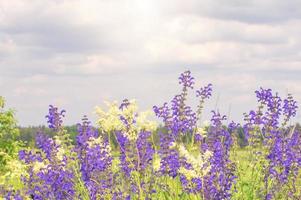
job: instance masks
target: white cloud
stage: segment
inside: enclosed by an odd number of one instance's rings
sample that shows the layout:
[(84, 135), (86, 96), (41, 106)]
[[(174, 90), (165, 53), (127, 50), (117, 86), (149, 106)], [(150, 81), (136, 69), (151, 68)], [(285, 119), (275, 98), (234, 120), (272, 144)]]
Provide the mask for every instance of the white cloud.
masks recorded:
[[(216, 87), (216, 95), (220, 94), (221, 101), (219, 105), (227, 112), (226, 108), (231, 103), (235, 119), (239, 119), (241, 113), (248, 110), (245, 106), (246, 102), (252, 101), (253, 91), (261, 85), (283, 91), (289, 88), (301, 103), (301, 92), (299, 88), (301, 72), (301, 14), (297, 1), (268, 0), (239, 1), (226, 0), (204, 1), (193, 0), (185, 1), (171, 1), (115, 0), (107, 1), (89, 0), (60, 1), (36, 0), (13, 0), (0, 2), (0, 89), (15, 108), (19, 110), (20, 122), (24, 124), (40, 123), (49, 103), (57, 103), (69, 109), (72, 116), (68, 119), (68, 123), (75, 123), (83, 113), (92, 111), (95, 105), (104, 99), (119, 100), (125, 97), (136, 98), (141, 101), (144, 108), (166, 101), (177, 91), (177, 75), (189, 67), (203, 85), (211, 81)], [(24, 100), (29, 103), (24, 106)], [(209, 104), (214, 107), (214, 103)]]
[(31, 88), (23, 86), (19, 86), (19, 87), (17, 86), (13, 91), (13, 95), (17, 97), (21, 97), (25, 95), (32, 96), (32, 97), (37, 96), (41, 96), (46, 94), (48, 93), (44, 90), (39, 88)]

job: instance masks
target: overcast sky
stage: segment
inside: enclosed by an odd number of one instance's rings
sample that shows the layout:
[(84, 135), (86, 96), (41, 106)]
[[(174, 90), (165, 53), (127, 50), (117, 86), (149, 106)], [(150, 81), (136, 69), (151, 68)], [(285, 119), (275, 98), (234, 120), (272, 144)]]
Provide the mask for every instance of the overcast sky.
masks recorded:
[[(190, 69), (196, 80), (196, 88), (212, 82), (214, 89), (214, 95), (206, 105), (204, 118), (209, 118), (208, 112), (216, 107), (224, 114), (230, 114), (230, 118), (240, 121), (243, 113), (253, 108), (256, 104), (254, 91), (260, 87), (271, 88), (284, 96), (287, 92), (293, 93), (298, 102), (301, 102), (301, 0), (185, 0), (81, 0), (0, 0), (0, 94), (6, 98), (8, 105), (16, 110), (20, 125), (33, 125), (44, 124), (49, 103), (67, 109), (66, 124), (78, 123), (85, 113), (95, 121), (94, 109), (95, 105), (103, 105), (104, 100), (136, 99), (142, 110), (169, 101), (180, 89), (177, 78), (181, 72)], [(299, 112), (296, 120), (301, 121)]]

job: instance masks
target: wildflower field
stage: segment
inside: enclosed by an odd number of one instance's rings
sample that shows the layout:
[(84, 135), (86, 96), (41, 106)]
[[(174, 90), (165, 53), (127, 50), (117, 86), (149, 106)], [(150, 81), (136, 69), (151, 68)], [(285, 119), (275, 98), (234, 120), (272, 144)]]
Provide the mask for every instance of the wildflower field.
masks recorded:
[[(153, 106), (150, 111), (140, 112), (136, 101), (126, 99), (121, 102), (108, 102), (106, 108), (97, 107), (95, 111), (98, 117), (97, 121), (92, 123), (85, 115), (77, 126), (77, 134), (74, 140), (64, 127), (63, 121), (68, 112), (51, 105), (46, 118), (49, 127), (56, 134), (52, 136), (39, 132), (33, 146), (17, 139), (19, 132), (13, 110), (6, 109), (4, 98), (0, 97), (0, 195), (2, 199), (49, 199), (118, 200), (129, 199), (207, 200), (216, 200), (233, 199), (237, 200), (274, 199), (285, 199), (301, 200), (301, 128), (296, 124), (291, 125), (290, 120), (297, 114), (297, 103), (291, 94), (285, 97), (281, 97), (270, 89), (259, 88), (254, 94), (254, 101), (258, 100), (258, 107), (244, 114), (242, 124), (232, 122), (226, 125), (227, 117), (213, 109), (211, 119), (205, 123), (200, 123), (203, 107), (212, 94), (212, 84), (198, 88), (189, 70), (179, 76), (180, 92), (168, 103)], [(189, 95), (193, 95), (199, 103), (195, 111), (187, 103)], [(150, 115), (156, 116), (161, 122), (150, 120)]]

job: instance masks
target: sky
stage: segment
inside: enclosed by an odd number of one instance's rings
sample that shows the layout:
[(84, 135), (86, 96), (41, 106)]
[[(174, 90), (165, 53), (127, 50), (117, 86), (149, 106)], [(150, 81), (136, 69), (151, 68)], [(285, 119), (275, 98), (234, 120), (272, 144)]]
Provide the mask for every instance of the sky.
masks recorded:
[[(209, 83), (213, 83), (213, 96), (205, 105), (203, 119), (210, 119), (210, 111), (216, 109), (229, 116), (230, 120), (239, 121), (243, 118), (243, 113), (255, 108), (256, 102), (254, 91), (262, 87), (272, 89), (284, 98), (287, 93), (292, 93), (297, 101), (301, 103), (301, 0), (251, 0), (247, 1), (231, 0), (151, 0), (4, 0), (0, 0), (0, 95), (5, 97), (8, 107), (15, 109), (19, 124), (23, 126), (46, 124), (46, 116), (49, 103), (67, 110), (65, 125), (79, 123), (83, 115), (87, 115), (93, 122), (97, 119), (94, 113), (95, 105), (104, 106), (104, 101), (120, 101), (125, 98), (136, 99), (141, 110), (151, 109), (153, 105), (162, 105), (182, 90), (178, 84), (178, 75), (185, 70), (190, 70), (196, 81), (195, 90)], [(194, 107), (197, 101), (192, 90), (189, 101)], [(301, 121), (300, 111), (294, 120)]]

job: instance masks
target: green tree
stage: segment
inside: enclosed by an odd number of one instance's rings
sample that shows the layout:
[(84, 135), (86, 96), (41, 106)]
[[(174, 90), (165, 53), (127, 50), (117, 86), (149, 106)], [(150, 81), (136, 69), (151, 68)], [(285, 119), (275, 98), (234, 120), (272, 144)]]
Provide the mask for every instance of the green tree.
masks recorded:
[(17, 122), (15, 118), (15, 112), (11, 109), (5, 109), (5, 102), (4, 98), (0, 96), (0, 185), (10, 186), (18, 188), (21, 187), (20, 176), (23, 172), (24, 167), (18, 159), (18, 153), (20, 149), (23, 145), (23, 143), (16, 140), (19, 135), (19, 130), (17, 127)]

